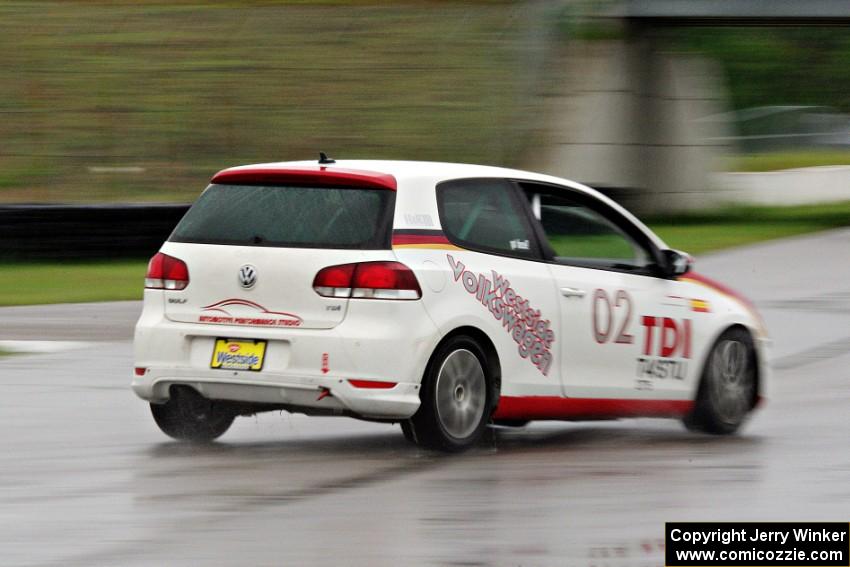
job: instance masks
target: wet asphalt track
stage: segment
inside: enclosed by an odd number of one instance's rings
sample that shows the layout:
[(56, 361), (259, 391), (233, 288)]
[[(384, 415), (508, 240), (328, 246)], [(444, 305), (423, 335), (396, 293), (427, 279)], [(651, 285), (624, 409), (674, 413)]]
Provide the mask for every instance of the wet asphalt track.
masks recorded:
[(191, 449), (167, 440), (151, 421), (147, 407), (129, 391), (132, 323), (140, 306), (136, 303), (0, 309), (0, 339), (73, 339), (94, 343), (65, 353), (11, 356), (0, 360), (0, 460), (0, 565), (489, 565), (660, 566), (664, 520), (849, 520), (850, 507), (850, 230), (750, 247), (698, 260), (698, 271), (724, 280), (756, 300), (774, 337), (775, 376), (768, 403), (737, 438), (715, 438), (688, 434), (676, 421), (628, 420), (613, 423), (539, 424), (516, 432), (499, 432), (478, 449), (464, 455), (445, 457), (408, 446), (397, 427), (339, 419), (272, 414), (239, 420), (218, 445)]

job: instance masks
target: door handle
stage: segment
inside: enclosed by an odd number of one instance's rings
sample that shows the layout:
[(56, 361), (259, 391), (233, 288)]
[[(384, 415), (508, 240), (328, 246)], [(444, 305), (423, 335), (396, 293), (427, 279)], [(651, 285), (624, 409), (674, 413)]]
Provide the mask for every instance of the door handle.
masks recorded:
[(586, 291), (580, 289), (568, 287), (563, 287), (559, 289), (562, 295), (563, 296), (569, 298), (581, 298), (586, 295)]

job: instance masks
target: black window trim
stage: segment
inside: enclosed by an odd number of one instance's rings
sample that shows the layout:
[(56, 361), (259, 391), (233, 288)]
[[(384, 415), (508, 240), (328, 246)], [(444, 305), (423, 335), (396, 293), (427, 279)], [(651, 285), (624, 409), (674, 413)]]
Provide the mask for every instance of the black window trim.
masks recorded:
[[(543, 261), (551, 264), (661, 278), (666, 278), (662, 269), (662, 255), (660, 250), (645, 233), (621, 213), (593, 196), (574, 188), (549, 182), (524, 179), (510, 179), (516, 190), (543, 254)], [(550, 246), (540, 221), (534, 216), (532, 208), (525, 195), (525, 189), (539, 187), (543, 189), (540, 193), (547, 193), (555, 197), (560, 196), (574, 199), (578, 204), (583, 205), (598, 213), (621, 230), (648, 254), (651, 261), (647, 266), (635, 269), (626, 269), (615, 266), (607, 266), (590, 263), (558, 261), (554, 250)]]
[[(517, 192), (517, 187), (512, 179), (501, 177), (466, 177), (440, 181), (436, 186), (436, 199), (441, 228), (446, 238), (453, 244), (459, 247), (470, 251), (503, 257), (528, 261), (545, 262), (544, 252), (535, 227), (527, 213), (527, 206), (521, 194)], [(514, 254), (504, 250), (483, 246), (457, 238), (447, 230), (444, 220), (446, 218), (444, 204), (441, 194), (445, 186), (465, 183), (484, 182), (498, 182), (506, 186), (509, 198), (518, 218), (528, 233), (531, 255)]]

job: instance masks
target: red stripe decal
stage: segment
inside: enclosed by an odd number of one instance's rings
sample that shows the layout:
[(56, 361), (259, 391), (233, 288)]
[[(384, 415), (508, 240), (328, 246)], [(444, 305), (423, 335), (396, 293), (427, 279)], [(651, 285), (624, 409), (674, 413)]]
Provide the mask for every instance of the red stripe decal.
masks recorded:
[(224, 170), (218, 173), (210, 181), (217, 184), (260, 184), (277, 185), (286, 184), (356, 188), (397, 190), (397, 181), (392, 175), (369, 171), (315, 166), (291, 166), (273, 167), (243, 167)]
[(753, 302), (738, 292), (727, 286), (717, 281), (698, 273), (690, 271), (681, 277), (686, 280), (691, 279), (716, 290), (722, 293), (737, 299), (746, 305), (754, 309), (755, 309)]
[(494, 416), (495, 419), (528, 419), (577, 420), (628, 417), (680, 417), (685, 415), (693, 408), (693, 401), (687, 400), (602, 399), (582, 398), (568, 398), (544, 396), (514, 397), (510, 396), (502, 396)]
[(444, 236), (418, 235), (394, 235), (392, 239), (392, 245), (417, 244), (450, 244), (449, 240)]
[(390, 382), (378, 381), (366, 380), (348, 379), (349, 383), (353, 386), (357, 388), (376, 389), (390, 389), (396, 386), (397, 382)]

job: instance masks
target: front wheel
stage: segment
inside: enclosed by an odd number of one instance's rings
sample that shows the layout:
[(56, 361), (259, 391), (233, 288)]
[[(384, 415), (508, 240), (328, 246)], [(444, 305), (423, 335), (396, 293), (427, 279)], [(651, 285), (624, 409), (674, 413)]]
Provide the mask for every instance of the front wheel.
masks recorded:
[(753, 341), (749, 333), (741, 328), (733, 328), (724, 332), (717, 340), (708, 357), (693, 411), (684, 419), (687, 429), (716, 434), (730, 434), (737, 431), (754, 405), (756, 384), (756, 355)]
[(165, 434), (177, 440), (199, 443), (209, 442), (219, 437), (227, 431), (233, 422), (236, 416), (225, 404), (206, 399), (190, 387), (172, 387), (170, 400), (163, 404), (151, 404), (151, 412), (156, 423)]
[(492, 378), (484, 351), (473, 338), (459, 335), (451, 338), (439, 347), (430, 361), (424, 377), (421, 393), (422, 403), (414, 416), (403, 424), (403, 431), (408, 439), (426, 447), (453, 452), (465, 450), (475, 444), (481, 437), (492, 414), (494, 393), (491, 388)]

